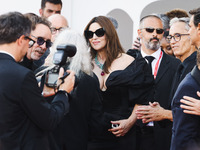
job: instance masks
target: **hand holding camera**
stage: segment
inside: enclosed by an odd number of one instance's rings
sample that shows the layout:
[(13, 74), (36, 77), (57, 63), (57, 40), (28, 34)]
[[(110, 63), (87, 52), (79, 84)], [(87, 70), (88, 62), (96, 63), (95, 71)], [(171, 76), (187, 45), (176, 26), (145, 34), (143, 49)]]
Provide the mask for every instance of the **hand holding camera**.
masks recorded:
[(68, 76), (68, 73), (63, 73), (62, 76), (59, 77), (59, 72), (60, 68), (64, 68), (65, 69), (67, 68), (69, 64), (66, 63), (68, 57), (73, 57), (76, 53), (76, 47), (73, 45), (69, 45), (69, 44), (67, 45), (58, 45), (57, 47), (57, 51), (54, 55), (53, 60), (53, 62), (56, 66), (50, 70), (49, 69), (45, 75), (45, 84), (47, 87), (54, 88), (58, 88), (57, 80), (60, 79), (61, 79), (63, 83), (65, 80), (63, 79), (67, 77), (65, 76)]
[(67, 58), (69, 57), (73, 57), (76, 53), (76, 48), (74, 45), (68, 44), (66, 45), (58, 45), (57, 47), (57, 51), (54, 55), (53, 59), (53, 63), (56, 65), (53, 68), (47, 71), (46, 72), (44, 76), (44, 81), (43, 96), (46, 97), (53, 95), (59, 90), (63, 90), (67, 92), (68, 93), (72, 91), (74, 87), (78, 84), (78, 80), (76, 77), (74, 72), (72, 71), (67, 70), (69, 63), (67, 63)]
[(67, 70), (68, 71), (64, 73), (64, 69), (62, 68), (60, 68), (59, 74), (59, 78), (58, 76), (59, 80), (57, 81), (57, 85), (59, 85), (58, 88), (58, 90), (63, 90), (67, 92), (68, 93), (69, 93), (73, 90), (75, 82), (75, 73), (73, 71)]

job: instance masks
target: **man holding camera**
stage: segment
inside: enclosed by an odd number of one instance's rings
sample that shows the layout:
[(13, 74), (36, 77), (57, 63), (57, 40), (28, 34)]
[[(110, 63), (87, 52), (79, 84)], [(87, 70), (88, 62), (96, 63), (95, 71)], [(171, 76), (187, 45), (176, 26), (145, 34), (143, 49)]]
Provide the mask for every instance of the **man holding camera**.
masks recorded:
[[(69, 71), (69, 76), (63, 80), (65, 84), (60, 84), (59, 89), (57, 89), (56, 96), (50, 104), (46, 102), (41, 94), (39, 89), (38, 84), (32, 71), (22, 66), (17, 63), (23, 58), (27, 51), (27, 49), (33, 45), (33, 38), (30, 34), (31, 30), (31, 23), (29, 19), (24, 16), (20, 13), (16, 12), (12, 12), (0, 16), (0, 86), (0, 150), (49, 150), (49, 145), (47, 137), (48, 135), (48, 131), (54, 128), (61, 120), (68, 111), (69, 109), (68, 97), (68, 93), (73, 89), (75, 77), (74, 78), (74, 73)], [(64, 74), (64, 70), (62, 68), (59, 73), (59, 78)], [(61, 79), (58, 79), (59, 84)]]

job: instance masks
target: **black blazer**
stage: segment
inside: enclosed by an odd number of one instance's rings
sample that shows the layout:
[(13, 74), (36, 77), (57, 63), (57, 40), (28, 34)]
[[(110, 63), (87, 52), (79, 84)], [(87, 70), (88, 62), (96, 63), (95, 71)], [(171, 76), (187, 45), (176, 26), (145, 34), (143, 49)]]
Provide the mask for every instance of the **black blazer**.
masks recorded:
[[(164, 108), (165, 109), (171, 109), (171, 101), (169, 98), (170, 93), (172, 86), (172, 82), (178, 66), (180, 63), (181, 62), (177, 59), (173, 57), (168, 55), (163, 52), (163, 56), (162, 59), (158, 72), (157, 76), (155, 80), (154, 99), (155, 101), (159, 102), (160, 106)], [(161, 120), (163, 121), (154, 122), (154, 133), (156, 144), (156, 150), (169, 150), (171, 141), (171, 136), (172, 122), (169, 120)]]
[[(165, 109), (170, 109), (171, 107), (171, 100), (169, 100), (170, 90), (171, 92), (172, 83), (175, 73), (180, 62), (179, 60), (173, 57), (168, 55), (163, 52), (163, 56), (158, 70), (157, 76), (154, 83), (154, 89), (152, 90), (153, 94), (151, 94), (151, 99), (148, 101), (154, 101), (159, 102), (160, 105)], [(164, 120), (160, 121), (154, 122), (154, 134), (156, 145), (156, 150), (169, 150), (170, 146), (171, 138), (171, 134), (172, 122), (168, 120)], [(126, 53), (128, 54), (135, 57), (142, 57), (140, 52), (136, 50), (130, 50)]]
[[(177, 88), (179, 84), (185, 77), (194, 67), (196, 64), (196, 57), (197, 53), (196, 51), (194, 52), (188, 57), (182, 62), (184, 63), (179, 64), (179, 66), (176, 72), (173, 83), (170, 95), (170, 99), (172, 100)], [(180, 72), (180, 67), (182, 67), (182, 68)]]
[(4, 53), (0, 53), (0, 115), (0, 150), (49, 150), (49, 144), (47, 139), (48, 131), (54, 128), (61, 120), (68, 111), (69, 107), (68, 98), (64, 92), (58, 92), (55, 98), (51, 104), (47, 103), (44, 99), (40, 93), (40, 89), (38, 88), (38, 84), (32, 71), (16, 63), (14, 59), (10, 56)]
[(180, 108), (180, 99), (182, 99), (185, 95), (199, 99), (199, 98), (196, 93), (200, 88), (200, 70), (196, 67), (195, 66), (191, 73), (188, 74), (182, 81), (179, 85), (175, 94), (174, 97), (172, 104), (172, 109), (174, 121), (173, 124), (172, 135), (171, 150), (199, 150), (200, 148), (200, 144), (199, 146), (200, 140), (200, 127), (199, 129), (200, 123), (200, 116), (194, 115), (192, 115), (184, 113), (182, 108)]

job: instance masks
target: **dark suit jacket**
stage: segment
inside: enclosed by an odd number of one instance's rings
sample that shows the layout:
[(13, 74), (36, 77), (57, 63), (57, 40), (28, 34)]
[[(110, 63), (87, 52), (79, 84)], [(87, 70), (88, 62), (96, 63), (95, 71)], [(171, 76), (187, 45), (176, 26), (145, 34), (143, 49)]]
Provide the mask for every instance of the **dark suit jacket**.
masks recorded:
[(173, 124), (172, 135), (171, 150), (195, 150), (200, 149), (200, 127), (199, 129), (200, 123), (200, 116), (194, 115), (192, 115), (184, 113), (182, 108), (180, 108), (180, 99), (182, 99), (185, 95), (193, 97), (199, 99), (199, 98), (196, 93), (200, 88), (200, 71), (196, 66), (192, 71), (192, 72), (187, 75), (179, 85), (177, 90), (174, 96), (172, 104), (173, 117), (174, 119)]
[(55, 98), (51, 104), (47, 103), (44, 99), (40, 93), (40, 89), (38, 88), (38, 84), (32, 71), (16, 63), (14, 59), (10, 56), (4, 53), (0, 53), (0, 150), (47, 150), (49, 149), (47, 137), (48, 131), (54, 128), (61, 120), (68, 111), (69, 107), (68, 98), (64, 92), (58, 92)]
[[(170, 109), (171, 107), (171, 102), (169, 99), (170, 92), (172, 85), (172, 83), (175, 73), (180, 62), (179, 60), (173, 57), (168, 55), (163, 52), (163, 56), (159, 67), (157, 76), (155, 80), (153, 92), (152, 97), (149, 101), (154, 101), (159, 102), (160, 105), (165, 109)], [(168, 120), (161, 120), (163, 121), (154, 122), (154, 134), (156, 145), (156, 150), (169, 150), (170, 146), (171, 138), (171, 134), (172, 122)], [(141, 53), (135, 52), (131, 53), (132, 50), (129, 50), (127, 53), (133, 56), (140, 57), (141, 57)]]
[[(170, 99), (173, 99), (173, 97), (179, 84), (185, 77), (194, 67), (196, 64), (196, 56), (197, 52), (196, 51), (193, 53), (182, 62), (184, 63), (179, 64), (179, 66), (176, 72), (173, 83), (170, 95)], [(181, 70), (179, 69), (182, 68)]]

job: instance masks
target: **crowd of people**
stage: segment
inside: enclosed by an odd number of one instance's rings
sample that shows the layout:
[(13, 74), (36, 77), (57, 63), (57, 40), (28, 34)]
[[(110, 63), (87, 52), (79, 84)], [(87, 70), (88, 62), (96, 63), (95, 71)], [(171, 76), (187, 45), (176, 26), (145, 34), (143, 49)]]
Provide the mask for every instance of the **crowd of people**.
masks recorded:
[(62, 0), (41, 0), (40, 16), (33, 13), (22, 14), (18, 12), (11, 12), (0, 15), (0, 144), (0, 150), (125, 150), (200, 150), (200, 94), (199, 90), (200, 86), (200, 8), (194, 9), (189, 12), (190, 18), (187, 12), (181, 9), (175, 9), (163, 14), (150, 14), (141, 18), (137, 38), (133, 43), (132, 49), (124, 50), (120, 42), (117, 31), (118, 24), (116, 19), (109, 16), (97, 16), (91, 19), (86, 26), (82, 35), (70, 28), (67, 19), (61, 15), (62, 5)]

